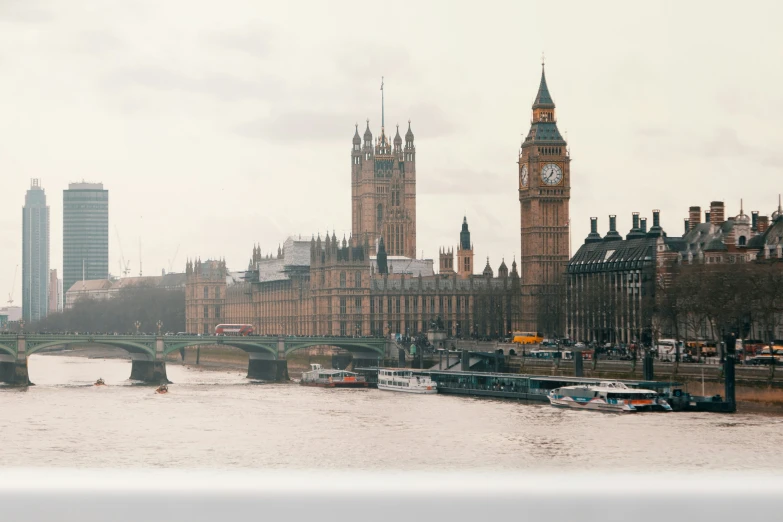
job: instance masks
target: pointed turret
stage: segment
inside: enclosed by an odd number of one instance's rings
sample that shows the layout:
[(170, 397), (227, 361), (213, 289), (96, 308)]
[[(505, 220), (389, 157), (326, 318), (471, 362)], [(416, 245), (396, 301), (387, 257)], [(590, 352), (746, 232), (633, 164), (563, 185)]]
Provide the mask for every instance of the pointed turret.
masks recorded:
[(487, 258), (487, 263), (483, 271), (483, 276), (487, 277), (491, 277), (490, 278), (494, 276), (494, 273), (490, 265), (489, 258), (488, 256)]
[(498, 271), (498, 275), (500, 278), (504, 278), (508, 277), (508, 269), (505, 263), (504, 259), (503, 258), (501, 264), (499, 267)]
[(396, 128), (396, 134), (394, 138), (394, 142), (395, 148), (399, 148), (402, 144), (402, 139), (399, 132), (399, 125), (397, 125)]
[(408, 129), (405, 136), (406, 146), (412, 146), (413, 144), (414, 139), (414, 135), (411, 129), (411, 122), (409, 119), (408, 123), (409, 123)]
[(358, 132), (358, 122), (355, 126), (355, 133), (353, 137), (353, 143), (356, 147), (357, 146), (361, 145), (361, 138)]
[(369, 119), (367, 119), (367, 124), (366, 129), (364, 133), (364, 146), (367, 147), (371, 147), (372, 145), (372, 134), (369, 128)]

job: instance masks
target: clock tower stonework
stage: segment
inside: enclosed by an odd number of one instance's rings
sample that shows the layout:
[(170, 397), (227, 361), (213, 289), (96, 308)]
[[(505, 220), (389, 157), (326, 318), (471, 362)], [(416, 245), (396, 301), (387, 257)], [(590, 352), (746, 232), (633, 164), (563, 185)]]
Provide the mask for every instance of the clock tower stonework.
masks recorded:
[(570, 158), (566, 143), (557, 127), (554, 103), (548, 90), (543, 65), (539, 89), (532, 107), (532, 117), (530, 130), (522, 143), (519, 158), (519, 189), (521, 236), (520, 278), (522, 295), (522, 330), (542, 332), (546, 336), (563, 335), (564, 289), (564, 274), (569, 258)]

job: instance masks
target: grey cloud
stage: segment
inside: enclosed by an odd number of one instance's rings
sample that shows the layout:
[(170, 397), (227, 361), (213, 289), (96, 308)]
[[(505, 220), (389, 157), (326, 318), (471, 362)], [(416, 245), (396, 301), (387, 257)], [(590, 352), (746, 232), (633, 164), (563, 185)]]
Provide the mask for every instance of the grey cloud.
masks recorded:
[(701, 153), (713, 156), (743, 156), (751, 154), (754, 152), (752, 148), (742, 143), (734, 130), (727, 128), (721, 128), (716, 130), (715, 135), (710, 139), (704, 142), (701, 148)]
[(343, 141), (350, 145), (350, 140), (353, 135), (354, 129), (350, 126), (346, 127), (345, 122), (351, 121), (351, 116), (344, 114), (340, 114), (324, 112), (300, 111), (275, 114), (268, 118), (260, 119), (240, 124), (233, 129), (236, 133), (249, 138), (264, 138), (272, 141), (287, 142), (334, 142)]
[(53, 14), (41, 7), (40, 3), (34, 0), (2, 0), (0, 3), (0, 20), (9, 22), (26, 23), (44, 23), (54, 19)]
[(410, 110), (414, 134), (419, 131), (431, 139), (446, 136), (453, 133), (456, 129), (456, 125), (450, 121), (443, 110), (433, 104), (425, 103), (413, 105)]
[(86, 31), (79, 34), (73, 42), (68, 47), (75, 52), (90, 54), (99, 54), (118, 50), (125, 47), (124, 42), (113, 34), (105, 31)]
[(268, 29), (260, 27), (248, 27), (244, 31), (226, 32), (213, 35), (210, 40), (217, 45), (230, 50), (239, 51), (258, 58), (263, 58), (269, 55), (271, 48), (273, 39), (271, 33)]
[(516, 171), (512, 166), (508, 173), (501, 174), (484, 170), (480, 171), (465, 169), (444, 170), (434, 171), (423, 177), (417, 182), (419, 193), (443, 195), (448, 194), (495, 194), (509, 187), (515, 187)]
[(283, 81), (275, 77), (261, 74), (257, 76), (255, 80), (249, 80), (236, 76), (220, 73), (211, 73), (197, 77), (157, 67), (142, 67), (131, 69), (125, 69), (112, 73), (108, 79), (108, 84), (113, 88), (137, 85), (157, 90), (192, 92), (211, 96), (227, 101), (247, 99), (269, 99), (283, 93)]
[(393, 47), (374, 44), (369, 44), (365, 42), (349, 44), (338, 50), (335, 57), (335, 65), (340, 74), (354, 78), (364, 80), (370, 77), (377, 77), (379, 83), (381, 75), (403, 77), (413, 72), (410, 56), (407, 50), (401, 47)]

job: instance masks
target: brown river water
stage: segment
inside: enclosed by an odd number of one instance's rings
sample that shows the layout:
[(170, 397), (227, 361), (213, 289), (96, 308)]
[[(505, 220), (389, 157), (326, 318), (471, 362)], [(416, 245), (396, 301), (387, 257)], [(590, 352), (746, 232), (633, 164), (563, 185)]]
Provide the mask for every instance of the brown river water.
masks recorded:
[[(29, 360), (30, 379), (37, 384), (26, 389), (0, 388), (0, 430), (4, 449), (0, 454), (0, 467), (289, 469), (458, 471), (475, 470), (695, 471), (718, 470), (753, 471), (779, 471), (783, 466), (783, 418), (753, 414), (648, 413), (625, 416), (555, 409), (547, 405), (440, 395), (422, 396), (372, 390), (335, 390), (302, 387), (296, 384), (261, 384), (248, 382), (241, 371), (210, 371), (175, 365), (168, 366), (169, 394), (157, 395), (152, 387), (128, 383), (130, 360), (34, 355)], [(96, 387), (91, 384), (101, 376), (108, 386)]]

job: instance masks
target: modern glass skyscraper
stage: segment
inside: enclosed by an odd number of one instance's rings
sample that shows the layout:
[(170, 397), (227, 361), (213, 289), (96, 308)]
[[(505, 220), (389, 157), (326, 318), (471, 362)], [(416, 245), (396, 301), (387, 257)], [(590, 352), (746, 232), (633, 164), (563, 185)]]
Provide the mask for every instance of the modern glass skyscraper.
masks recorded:
[(83, 279), (108, 279), (108, 190), (104, 190), (102, 183), (82, 183), (70, 183), (68, 189), (63, 191), (63, 283), (62, 292), (63, 298), (73, 284)]
[(36, 321), (46, 317), (48, 308), (49, 256), (49, 241), (50, 227), (49, 208), (46, 203), (45, 191), (41, 188), (38, 179), (32, 179), (31, 188), (27, 191), (23, 211), (23, 261), (22, 265), (23, 311), (23, 319), (27, 322)]

